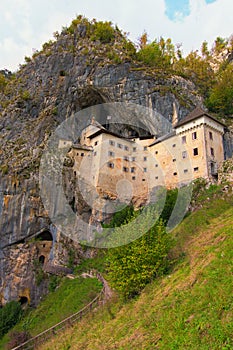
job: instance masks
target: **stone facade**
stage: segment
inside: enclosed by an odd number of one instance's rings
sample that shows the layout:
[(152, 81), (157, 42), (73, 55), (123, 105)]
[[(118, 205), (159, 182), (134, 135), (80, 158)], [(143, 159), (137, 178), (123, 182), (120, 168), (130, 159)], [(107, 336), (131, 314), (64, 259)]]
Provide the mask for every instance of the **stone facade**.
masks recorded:
[(138, 197), (142, 199), (143, 204), (150, 200), (150, 196), (154, 188), (161, 186), (171, 188), (184, 185), (199, 177), (211, 179), (217, 177), (217, 171), (224, 158), (223, 136), (224, 132), (224, 125), (202, 110), (197, 108), (180, 122), (176, 122), (171, 133), (158, 139), (153, 135), (146, 137), (122, 137), (107, 130), (102, 126), (94, 121), (86, 128), (82, 132), (79, 145), (73, 145), (70, 155), (74, 162), (73, 170), (75, 175), (79, 180), (81, 192), (89, 192), (88, 200), (91, 207), (98, 209), (98, 198), (113, 199), (119, 199), (124, 202), (135, 202)]

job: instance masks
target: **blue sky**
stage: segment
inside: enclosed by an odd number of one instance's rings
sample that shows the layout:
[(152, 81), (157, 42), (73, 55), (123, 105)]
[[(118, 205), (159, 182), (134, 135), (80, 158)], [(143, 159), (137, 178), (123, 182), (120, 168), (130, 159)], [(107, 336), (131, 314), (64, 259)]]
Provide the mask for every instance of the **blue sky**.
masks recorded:
[(53, 38), (53, 32), (61, 30), (62, 26), (68, 26), (77, 15), (81, 14), (91, 19), (95, 18), (99, 20), (109, 20), (125, 31), (130, 33), (129, 37), (135, 42), (145, 29), (152, 40), (161, 36), (166, 38), (171, 37), (174, 44), (182, 43), (182, 48), (184, 53), (200, 48), (202, 42), (206, 40), (211, 44), (218, 35), (225, 38), (233, 34), (232, 22), (233, 4), (232, 0), (116, 0), (112, 2), (108, 0), (27, 0), (14, 0), (6, 1), (2, 0), (0, 4), (0, 69), (6, 68), (14, 71), (18, 69), (19, 64), (24, 62), (24, 56), (31, 56), (35, 49), (41, 49), (43, 43)]

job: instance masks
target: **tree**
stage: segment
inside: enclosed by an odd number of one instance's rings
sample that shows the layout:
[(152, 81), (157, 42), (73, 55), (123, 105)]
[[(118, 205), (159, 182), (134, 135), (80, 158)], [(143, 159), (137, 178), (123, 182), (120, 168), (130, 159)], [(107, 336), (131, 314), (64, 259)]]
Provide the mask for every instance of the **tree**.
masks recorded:
[(218, 80), (210, 92), (210, 95), (206, 102), (207, 107), (213, 112), (215, 112), (221, 114), (229, 115), (233, 115), (233, 65), (229, 64), (226, 68), (226, 69), (220, 72), (218, 78)]
[[(147, 209), (147, 211), (142, 220), (140, 215), (137, 224), (133, 226), (139, 232), (144, 232), (140, 238), (127, 245), (114, 248), (109, 250), (108, 255), (108, 277), (113, 288), (115, 288), (125, 298), (130, 298), (140, 293), (143, 288), (155, 278), (163, 274), (169, 266), (168, 253), (171, 247), (172, 241), (170, 235), (167, 233), (163, 223), (161, 220), (157, 221), (147, 232), (147, 223), (154, 215), (154, 208), (152, 207)], [(120, 227), (118, 229), (120, 235)]]

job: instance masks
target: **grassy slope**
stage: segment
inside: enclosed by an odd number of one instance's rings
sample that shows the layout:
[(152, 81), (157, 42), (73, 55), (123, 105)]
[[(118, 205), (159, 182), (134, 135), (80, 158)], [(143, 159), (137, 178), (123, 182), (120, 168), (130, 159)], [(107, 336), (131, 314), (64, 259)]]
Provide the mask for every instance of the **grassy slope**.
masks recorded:
[(174, 233), (177, 239), (177, 252), (184, 251), (184, 260), (179, 262), (169, 276), (165, 276), (149, 285), (138, 298), (126, 304), (122, 304), (117, 300), (97, 311), (95, 315), (80, 322), (73, 328), (60, 335), (41, 347), (41, 349), (86, 349), (94, 350), (127, 349), (207, 349), (233, 349), (233, 295), (232, 291), (233, 279), (233, 208), (231, 203), (219, 199), (210, 203), (200, 210), (187, 217)]
[[(102, 287), (101, 283), (97, 279), (83, 278), (77, 278), (73, 280), (64, 277), (60, 286), (53, 292), (48, 295), (39, 305), (37, 309), (28, 310), (27, 315), (22, 320), (14, 329), (18, 331), (27, 330), (32, 335), (36, 335), (46, 329), (54, 325), (65, 318), (81, 309), (91, 301), (101, 291)], [(3, 349), (5, 344), (9, 341), (9, 335), (6, 335), (0, 342), (0, 349)]]

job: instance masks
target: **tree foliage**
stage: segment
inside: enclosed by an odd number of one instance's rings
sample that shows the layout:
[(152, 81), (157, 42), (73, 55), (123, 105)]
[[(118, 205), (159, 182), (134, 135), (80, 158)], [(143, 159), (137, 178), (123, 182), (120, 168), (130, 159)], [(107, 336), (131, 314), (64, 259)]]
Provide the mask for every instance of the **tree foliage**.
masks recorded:
[(4, 307), (0, 309), (0, 338), (10, 330), (19, 320), (22, 314), (21, 304), (15, 301), (10, 301), (12, 302), (7, 303)]
[(206, 103), (209, 109), (213, 112), (215, 112), (219, 114), (232, 115), (233, 115), (233, 65), (229, 64), (225, 70), (219, 74), (218, 79), (218, 80), (211, 90), (210, 95)]
[[(168, 253), (171, 247), (172, 241), (170, 235), (167, 233), (162, 220), (157, 221), (147, 232), (147, 224), (154, 216), (154, 207), (149, 207), (142, 219), (139, 214), (137, 223), (134, 227), (139, 235), (140, 238), (127, 245), (122, 246), (115, 248), (109, 250), (108, 259), (108, 274), (111, 285), (125, 298), (130, 298), (140, 293), (141, 290), (151, 281), (162, 274), (167, 270), (169, 264), (168, 257)], [(133, 227), (129, 225), (128, 232)], [(130, 235), (131, 231), (126, 233)]]
[(115, 36), (115, 31), (113, 27), (111, 22), (105, 22), (99, 21), (101, 22), (95, 22), (93, 26), (93, 33), (91, 37), (92, 40), (94, 41), (98, 40), (102, 42), (103, 43), (109, 43), (114, 40)]

